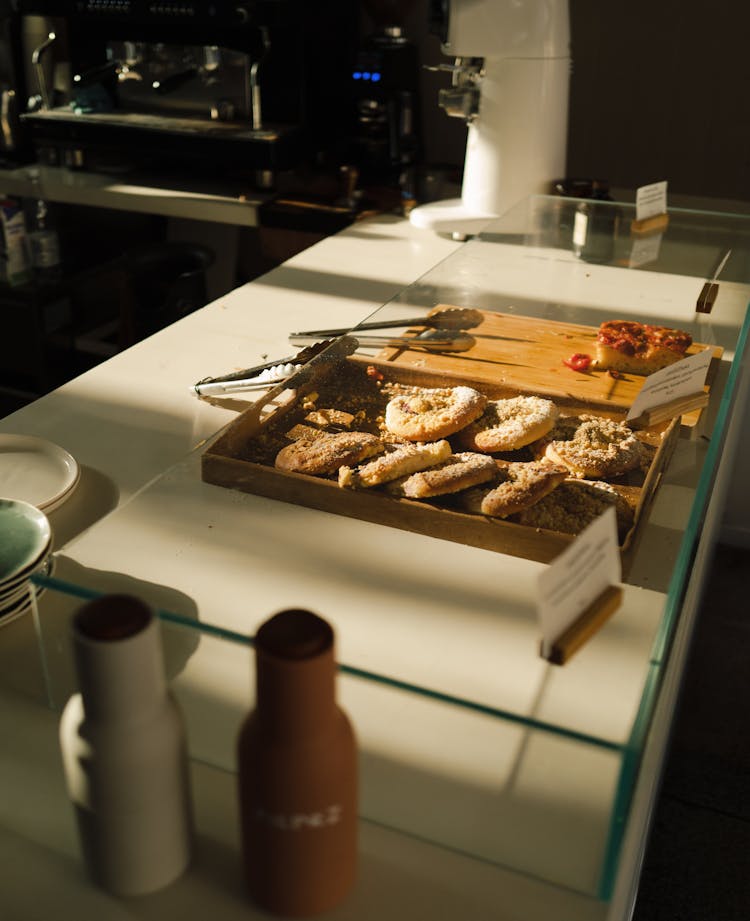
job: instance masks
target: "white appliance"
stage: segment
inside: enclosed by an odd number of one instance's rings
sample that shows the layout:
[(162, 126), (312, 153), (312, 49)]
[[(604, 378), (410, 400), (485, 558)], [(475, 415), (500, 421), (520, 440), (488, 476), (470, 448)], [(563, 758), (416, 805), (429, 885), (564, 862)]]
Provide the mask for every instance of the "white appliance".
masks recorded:
[(462, 236), (478, 232), (482, 227), (530, 194), (549, 192), (553, 181), (565, 175), (571, 57), (568, 0), (434, 0), (431, 4), (431, 28), (440, 35), (443, 54), (455, 57), (455, 64), (437, 67), (452, 72), (452, 87), (441, 91), (439, 102), (450, 115), (464, 118), (469, 126), (460, 199), (430, 203), (411, 210), (410, 219), (415, 226)]

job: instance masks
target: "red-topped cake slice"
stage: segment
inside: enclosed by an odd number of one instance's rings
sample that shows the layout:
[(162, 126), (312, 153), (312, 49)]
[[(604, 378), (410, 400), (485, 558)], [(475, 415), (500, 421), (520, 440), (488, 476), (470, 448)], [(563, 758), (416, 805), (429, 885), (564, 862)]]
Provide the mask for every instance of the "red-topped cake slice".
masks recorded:
[(663, 368), (685, 357), (687, 350), (692, 343), (692, 336), (684, 331), (667, 327), (657, 326), (626, 320), (613, 320), (602, 323), (597, 334), (595, 367), (615, 371), (647, 375)]

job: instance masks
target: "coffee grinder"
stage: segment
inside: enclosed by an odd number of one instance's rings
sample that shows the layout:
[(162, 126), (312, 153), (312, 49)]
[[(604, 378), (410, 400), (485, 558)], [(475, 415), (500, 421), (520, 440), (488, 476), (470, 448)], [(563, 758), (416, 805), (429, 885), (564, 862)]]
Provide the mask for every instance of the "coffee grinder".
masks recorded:
[(453, 58), (453, 64), (442, 64), (437, 68), (451, 74), (451, 86), (440, 91), (439, 102), (448, 115), (464, 120), (468, 128), (461, 193), (461, 198), (419, 206), (411, 211), (410, 220), (415, 226), (462, 236), (479, 232), (492, 219), (503, 214), (530, 194), (551, 192), (552, 183), (565, 173), (571, 57), (568, 0), (430, 0), (430, 29), (440, 37), (442, 53)]

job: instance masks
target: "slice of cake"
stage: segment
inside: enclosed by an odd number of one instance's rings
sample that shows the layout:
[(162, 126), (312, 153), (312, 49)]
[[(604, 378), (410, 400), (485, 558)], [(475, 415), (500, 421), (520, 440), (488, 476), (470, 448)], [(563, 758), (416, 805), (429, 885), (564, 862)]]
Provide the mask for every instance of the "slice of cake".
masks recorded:
[(647, 375), (663, 368), (685, 357), (687, 350), (692, 343), (692, 338), (690, 334), (682, 330), (625, 320), (611, 320), (601, 324), (597, 333), (595, 367), (615, 371)]

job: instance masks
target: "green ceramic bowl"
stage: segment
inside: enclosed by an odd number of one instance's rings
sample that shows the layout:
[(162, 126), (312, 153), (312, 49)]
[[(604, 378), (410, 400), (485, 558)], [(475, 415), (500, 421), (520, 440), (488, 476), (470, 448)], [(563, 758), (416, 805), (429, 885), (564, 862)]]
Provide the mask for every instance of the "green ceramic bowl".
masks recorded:
[(0, 593), (24, 573), (32, 571), (45, 555), (51, 540), (51, 529), (47, 517), (33, 505), (20, 500), (0, 498)]

